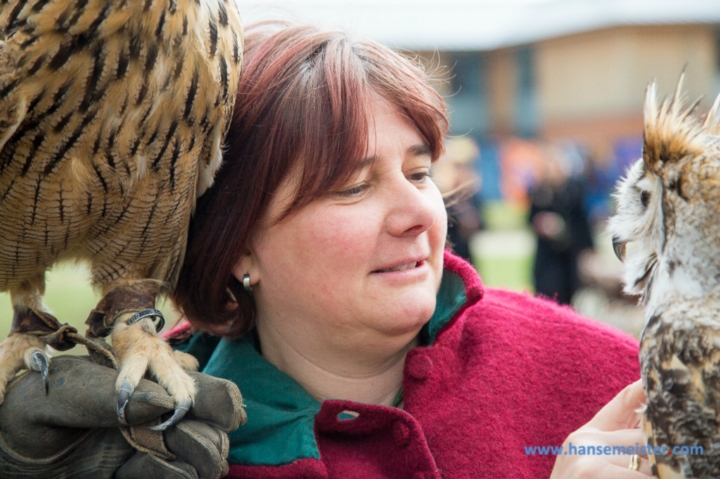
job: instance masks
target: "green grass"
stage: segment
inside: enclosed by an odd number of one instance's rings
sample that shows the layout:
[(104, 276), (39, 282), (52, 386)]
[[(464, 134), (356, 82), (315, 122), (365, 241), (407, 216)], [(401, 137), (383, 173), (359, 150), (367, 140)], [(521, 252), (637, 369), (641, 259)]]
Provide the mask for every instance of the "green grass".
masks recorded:
[[(89, 273), (84, 266), (66, 263), (57, 265), (46, 275), (46, 287), (45, 302), (61, 323), (68, 323), (77, 328), (80, 333), (85, 333), (86, 327), (84, 323), (90, 312), (101, 298), (90, 288)], [(9, 294), (4, 293), (0, 295), (0, 338), (5, 338), (9, 332), (13, 314)], [(164, 313), (167, 325), (173, 325), (178, 315), (169, 301), (159, 302), (159, 309)], [(75, 348), (71, 351), (80, 354), (84, 353), (83, 348)]]
[(480, 257), (473, 261), (480, 274), (484, 285), (491, 287), (496, 287), (508, 289), (516, 291), (533, 291), (531, 272), (533, 261), (532, 255), (525, 255), (514, 258), (502, 257)]
[(483, 219), (486, 227), (472, 242), (474, 263), (482, 278), (483, 282), (486, 286), (499, 287), (519, 291), (533, 291), (531, 274), (535, 250), (535, 240), (527, 222), (527, 209), (519, 205), (496, 201), (483, 204)]
[(521, 205), (500, 201), (492, 201), (484, 204), (482, 210), (483, 219), (487, 230), (494, 231), (502, 231), (523, 230), (528, 228), (527, 217), (527, 209)]

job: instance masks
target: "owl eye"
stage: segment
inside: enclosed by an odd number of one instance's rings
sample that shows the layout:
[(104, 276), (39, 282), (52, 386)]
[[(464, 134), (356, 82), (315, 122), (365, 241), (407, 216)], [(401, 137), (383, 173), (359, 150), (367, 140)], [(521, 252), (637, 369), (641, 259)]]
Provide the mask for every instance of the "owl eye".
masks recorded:
[(647, 208), (650, 198), (650, 193), (646, 191), (642, 191), (640, 197), (641, 203), (643, 207)]

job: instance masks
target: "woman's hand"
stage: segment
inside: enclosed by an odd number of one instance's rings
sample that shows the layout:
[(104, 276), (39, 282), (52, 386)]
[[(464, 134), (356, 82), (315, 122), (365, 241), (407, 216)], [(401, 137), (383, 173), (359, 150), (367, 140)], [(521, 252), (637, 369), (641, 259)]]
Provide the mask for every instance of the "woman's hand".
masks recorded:
[[(637, 428), (639, 416), (636, 411), (646, 401), (641, 382), (637, 381), (624, 389), (595, 415), (593, 419), (576, 431), (570, 434), (563, 445), (563, 451), (578, 451), (582, 445), (587, 450), (588, 446), (599, 447), (611, 446), (636, 447), (644, 444), (641, 430)], [(620, 454), (614, 455), (593, 455), (569, 454), (558, 456), (550, 479), (591, 479), (640, 479), (651, 476), (648, 457), (641, 457), (639, 471), (629, 470), (631, 455)]]
[[(239, 391), (232, 382), (197, 373), (190, 373), (198, 387), (195, 403), (184, 420), (159, 435), (142, 426), (158, 423), (160, 416), (174, 410), (173, 400), (159, 384), (143, 379), (129, 399), (126, 410), (128, 424), (137, 426), (121, 430), (117, 417), (116, 370), (98, 365), (78, 356), (59, 356), (50, 363), (50, 387), (47, 395), (39, 373), (29, 372), (11, 382), (0, 410), (0, 477), (50, 478), (83, 477), (123, 479), (141, 477), (149, 479), (216, 479), (227, 473), (228, 433), (246, 420)], [(136, 451), (126, 439), (130, 433), (134, 441), (165, 453), (157, 454)]]

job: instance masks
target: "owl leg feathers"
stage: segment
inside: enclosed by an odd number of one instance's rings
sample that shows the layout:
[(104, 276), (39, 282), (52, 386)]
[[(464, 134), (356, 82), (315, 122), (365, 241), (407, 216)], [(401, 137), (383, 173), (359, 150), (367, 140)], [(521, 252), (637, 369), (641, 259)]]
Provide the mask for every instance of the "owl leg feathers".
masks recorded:
[(88, 335), (98, 337), (106, 336), (110, 332), (114, 350), (119, 362), (119, 373), (116, 385), (118, 396), (117, 412), (119, 421), (125, 425), (125, 408), (132, 393), (147, 371), (151, 372), (157, 380), (175, 400), (175, 412), (167, 421), (150, 429), (163, 430), (177, 423), (187, 412), (193, 404), (196, 391), (194, 381), (183, 369), (197, 369), (197, 361), (191, 356), (173, 350), (157, 333), (162, 327), (164, 320), (161, 313), (154, 309), (155, 299), (162, 286), (160, 282), (149, 280), (138, 280), (124, 283), (108, 292), (90, 316), (87, 323), (90, 327)]
[(44, 274), (38, 274), (29, 280), (23, 282), (18, 286), (10, 289), (14, 312), (10, 334), (7, 339), (0, 343), (0, 404), (2, 404), (8, 382), (23, 368), (36, 371), (42, 374), (46, 394), (49, 388), (47, 344), (59, 350), (66, 350), (72, 348), (75, 343), (68, 337), (68, 333), (77, 333), (74, 327), (60, 324), (58, 320), (48, 312), (43, 302), (43, 296), (45, 287)]

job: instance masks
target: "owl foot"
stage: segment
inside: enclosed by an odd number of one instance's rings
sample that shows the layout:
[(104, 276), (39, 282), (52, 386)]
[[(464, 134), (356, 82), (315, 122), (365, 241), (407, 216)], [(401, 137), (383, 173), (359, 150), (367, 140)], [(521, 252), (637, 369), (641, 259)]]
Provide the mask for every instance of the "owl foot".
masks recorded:
[(7, 384), (14, 378), (18, 371), (24, 368), (40, 372), (42, 376), (46, 395), (49, 389), (48, 364), (49, 360), (44, 351), (46, 347), (44, 343), (34, 335), (17, 333), (9, 335), (0, 345), (0, 405), (4, 400)]
[(52, 315), (39, 309), (21, 303), (14, 306), (14, 314), (10, 334), (0, 345), (0, 405), (3, 401), (7, 385), (21, 368), (39, 372), (42, 376), (45, 392), (49, 393), (49, 380), (48, 371), (49, 357), (46, 350), (47, 344), (60, 351), (72, 348), (75, 344), (72, 335), (77, 332), (75, 328), (66, 324), (62, 324)]
[(164, 430), (180, 421), (192, 406), (196, 391), (194, 381), (183, 369), (197, 369), (197, 361), (191, 356), (172, 349), (155, 331), (155, 325), (150, 318), (160, 316), (160, 311), (155, 311), (134, 322), (132, 318), (119, 318), (115, 323), (112, 334), (113, 347), (120, 361), (120, 369), (116, 385), (118, 394), (117, 411), (118, 419), (121, 424), (127, 425), (125, 411), (129, 399), (140, 380), (148, 370), (174, 399), (175, 407), (173, 415), (162, 424), (149, 428), (155, 430)]

